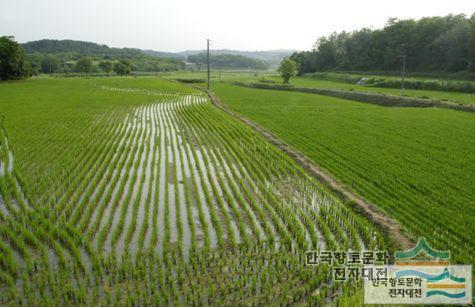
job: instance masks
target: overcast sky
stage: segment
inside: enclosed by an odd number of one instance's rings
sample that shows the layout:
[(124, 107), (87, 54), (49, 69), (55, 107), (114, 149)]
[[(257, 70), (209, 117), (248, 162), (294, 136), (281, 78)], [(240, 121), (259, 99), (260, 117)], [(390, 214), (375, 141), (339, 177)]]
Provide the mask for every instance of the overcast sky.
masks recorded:
[(232, 1), (218, 0), (11, 0), (0, 0), (0, 35), (14, 35), (18, 41), (23, 42), (46, 38), (83, 40), (106, 44), (115, 47), (132, 47), (168, 51), (176, 51), (205, 48), (205, 38), (213, 39), (215, 49), (266, 50), (279, 48), (305, 50), (310, 49), (316, 38), (334, 31), (353, 30), (363, 27), (381, 28), (389, 17), (406, 18), (418, 18), (426, 16), (445, 15), (450, 13), (471, 15), (475, 10), (475, 0), (352, 0), (348, 1), (336, 0), (238, 0)]

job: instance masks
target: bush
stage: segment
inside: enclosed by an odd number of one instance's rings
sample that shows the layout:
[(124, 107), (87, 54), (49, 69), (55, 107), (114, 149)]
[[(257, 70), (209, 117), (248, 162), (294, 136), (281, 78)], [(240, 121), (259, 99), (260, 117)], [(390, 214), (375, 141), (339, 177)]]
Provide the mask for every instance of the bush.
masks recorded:
[(257, 80), (261, 83), (270, 84), (274, 84), (277, 82), (274, 80), (268, 79), (264, 77), (262, 77)]
[[(404, 85), (406, 89), (432, 90), (454, 92), (475, 93), (475, 84), (469, 82), (459, 81), (426, 80), (406, 79)], [(401, 88), (401, 80), (394, 78), (390, 78), (372, 77), (366, 81), (365, 85), (378, 87), (389, 88)]]
[(204, 83), (207, 81), (204, 79), (188, 78), (176, 78), (175, 80), (182, 83), (187, 83), (191, 84), (198, 83)]
[(336, 73), (326, 72), (315, 72), (317, 73), (313, 73), (305, 74), (306, 77), (317, 79), (333, 81), (347, 83), (356, 84), (361, 78), (361, 76), (349, 74)]
[[(362, 75), (340, 73), (322, 72), (306, 74), (305, 76), (310, 78), (333, 81), (346, 83), (385, 88), (401, 88), (401, 81), (400, 77), (380, 76), (363, 77)], [(411, 78), (407, 78), (404, 85), (405, 89), (433, 90), (442, 91), (454, 92), (475, 93), (475, 83), (467, 81), (443, 80), (428, 80)]]

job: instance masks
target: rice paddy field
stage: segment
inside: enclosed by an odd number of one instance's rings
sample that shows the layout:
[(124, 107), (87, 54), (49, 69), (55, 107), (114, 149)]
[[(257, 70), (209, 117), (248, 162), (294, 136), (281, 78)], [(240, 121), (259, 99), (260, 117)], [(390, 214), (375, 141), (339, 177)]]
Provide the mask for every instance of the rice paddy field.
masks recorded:
[[(333, 282), (329, 265), (305, 266), (305, 250), (344, 250), (385, 249), (388, 242), (379, 229), (339, 200), (283, 153), (250, 128), (214, 106), (203, 92), (187, 86), (157, 78), (47, 78), (0, 84), (0, 305), (189, 305), (255, 305), (326, 304), (353, 305), (361, 299), (357, 282)], [(459, 132), (463, 125), (466, 131), (439, 150), (438, 143), (427, 145), (434, 151), (462, 149), (455, 160), (437, 171), (463, 176), (455, 182), (443, 179), (447, 187), (438, 191), (433, 190), (441, 184), (434, 178), (428, 178), (438, 206), (446, 208), (449, 217), (457, 217), (458, 227), (468, 227), (463, 237), (454, 221), (442, 220), (449, 223), (445, 236), (460, 246), (463, 238), (467, 239), (466, 252), (473, 254), (473, 225), (463, 225), (469, 218), (455, 214), (473, 194), (473, 178), (467, 175), (474, 169), (456, 170), (471, 167), (458, 159), (467, 156), (473, 148), (473, 138), (467, 138), (473, 123), (471, 116), (446, 112), (432, 115), (437, 119), (445, 119), (451, 132)], [(327, 134), (336, 133), (332, 144), (321, 142), (327, 151), (324, 160), (316, 160), (338, 175), (346, 173), (348, 148), (338, 138), (346, 135), (327, 125)], [(248, 92), (236, 93), (234, 88), (223, 86), (216, 90), (230, 105), (264, 124), (270, 100), (262, 99), (257, 109), (248, 109)], [(321, 114), (316, 121), (307, 116), (306, 122), (317, 122), (323, 127), (336, 110), (343, 111), (341, 119), (335, 125), (344, 126), (345, 117), (366, 106), (329, 100), (316, 109)], [(362, 160), (357, 162), (354, 177), (340, 176), (346, 181), (353, 180), (372, 197), (381, 197), (367, 183), (362, 173), (372, 174)], [(303, 141), (305, 130), (300, 131), (298, 139), (286, 129), (300, 117), (292, 114), (284, 127), (269, 126), (287, 140)], [(282, 113), (271, 113), (272, 117), (301, 111), (298, 93), (290, 104), (282, 107)], [(402, 160), (424, 146), (406, 140), (402, 135), (393, 146), (406, 146), (411, 150)], [(301, 149), (315, 159), (313, 148), (321, 138), (322, 129), (317, 129), (317, 138)], [(420, 207), (425, 206), (424, 198), (408, 193)], [(394, 207), (391, 197), (381, 205), (389, 210)], [(414, 170), (428, 152), (422, 152), (417, 157)], [(436, 155), (433, 163), (447, 162), (443, 155)], [(434, 128), (443, 133), (446, 127), (433, 121)], [(402, 187), (412, 191), (404, 185), (391, 188), (390, 195)], [(408, 201), (400, 204), (402, 210), (415, 202)], [(416, 172), (410, 172), (409, 178), (422, 179)], [(374, 134), (384, 135), (385, 131), (376, 129)], [(391, 120), (392, 114), (378, 114)], [(429, 143), (432, 139), (421, 139), (421, 143)], [(387, 163), (388, 170), (398, 168)]]
[(225, 84), (214, 84), (213, 91), (226, 106), (259, 124), (307, 156), (347, 187), (384, 210), (387, 214), (401, 223), (408, 234), (414, 237), (425, 236), (431, 244), (441, 250), (450, 250), (453, 262), (471, 264), (475, 262), (475, 222), (475, 184), (474, 180), (475, 168), (475, 119), (473, 113), (433, 108), (395, 107), (386, 107), (312, 94), (246, 88)]

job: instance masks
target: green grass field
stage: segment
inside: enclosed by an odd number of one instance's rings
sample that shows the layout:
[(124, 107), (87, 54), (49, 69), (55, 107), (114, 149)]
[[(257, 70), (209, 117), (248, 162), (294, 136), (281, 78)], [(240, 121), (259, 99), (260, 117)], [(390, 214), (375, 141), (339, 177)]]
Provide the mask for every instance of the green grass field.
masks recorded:
[[(399, 220), (414, 237), (426, 236), (434, 246), (444, 250), (451, 250), (453, 258), (460, 263), (473, 263), (475, 259), (474, 221), (475, 211), (475, 185), (474, 181), (475, 167), (475, 144), (473, 136), (475, 129), (475, 119), (473, 114), (465, 112), (435, 109), (385, 107), (311, 94), (245, 88), (224, 84), (215, 84), (212, 89), (220, 99), (233, 110), (258, 123), (306, 155), (351, 189), (383, 209), (391, 216)], [(295, 79), (295, 83), (308, 81), (305, 79)], [(321, 81), (307, 80), (313, 84)]]
[[(317, 79), (306, 77), (292, 77), (290, 83), (297, 87), (320, 88), (324, 88), (342, 90), (350, 90), (400, 96), (402, 90), (393, 88), (386, 88), (360, 85), (341, 82)], [(416, 90), (406, 89), (404, 93), (407, 97), (412, 97), (437, 100), (463, 104), (475, 104), (475, 94), (454, 92), (449, 92), (429, 90)], [(239, 81), (244, 82), (258, 82), (263, 78), (280, 84), (283, 80), (274, 72), (244, 72), (222, 72), (220, 75), (217, 71), (212, 73), (212, 80), (214, 83)], [(206, 72), (175, 72), (163, 74), (163, 77), (172, 79), (181, 78), (195, 78), (206, 79)]]
[[(296, 77), (291, 80), (292, 84), (298, 87), (309, 87), (324, 88), (348, 90), (379, 93), (399, 96), (401, 93), (400, 89), (365, 86), (354, 84), (349, 84), (341, 82), (314, 79), (303, 77)], [(453, 92), (449, 92), (425, 90), (412, 90), (406, 89), (403, 94), (409, 97), (433, 99), (444, 101), (448, 101), (465, 104), (475, 104), (475, 94)], [(280, 80), (276, 77), (273, 77), (274, 80)]]
[(251, 129), (212, 105), (202, 92), (173, 82), (155, 78), (48, 78), (0, 84), (0, 305), (233, 305), (289, 305), (295, 303), (321, 305), (325, 302), (351, 302), (356, 289), (356, 283), (332, 282), (330, 267), (323, 264), (317, 267), (305, 266), (304, 253), (307, 249), (355, 250), (387, 248), (386, 239), (375, 226), (343, 204), (288, 157)]

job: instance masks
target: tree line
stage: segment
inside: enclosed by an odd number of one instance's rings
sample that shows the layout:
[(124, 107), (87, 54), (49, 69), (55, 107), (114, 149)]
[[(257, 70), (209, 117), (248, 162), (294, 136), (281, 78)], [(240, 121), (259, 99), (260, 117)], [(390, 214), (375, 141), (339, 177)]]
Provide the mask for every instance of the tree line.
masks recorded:
[[(1, 80), (8, 80), (23, 79), (29, 76), (36, 75), (43, 73), (49, 74), (54, 73), (70, 73), (77, 72), (85, 74), (103, 72), (108, 75), (113, 72), (118, 75), (129, 75), (132, 71), (149, 72), (156, 72), (181, 70), (185, 68), (185, 63), (179, 58), (151, 56), (138, 49), (124, 48), (119, 49), (93, 43), (68, 40), (42, 40), (19, 45), (11, 36), (5, 36), (0, 38), (0, 53), (1, 57), (0, 67), (1, 71), (0, 76)], [(263, 70), (268, 69), (268, 64), (264, 61), (240, 55), (221, 54), (212, 56), (211, 67), (215, 69), (246, 69)], [(206, 64), (206, 57), (204, 53), (188, 55), (188, 62), (193, 63), (200, 69)]]
[(93, 43), (67, 40), (43, 40), (19, 45), (12, 36), (2, 36), (0, 40), (0, 80), (16, 80), (43, 73), (70, 73), (77, 72), (86, 74), (91, 73), (103, 72), (109, 75), (112, 71), (118, 75), (129, 75), (132, 71), (149, 72), (175, 71), (185, 68), (184, 61), (176, 58), (161, 58), (145, 54), (140, 49), (122, 48), (111, 48)]
[(389, 19), (386, 25), (381, 29), (364, 28), (353, 32), (335, 32), (328, 36), (320, 37), (315, 43), (311, 51), (297, 52), (289, 57), (298, 64), (298, 75), (311, 72), (337, 70), (358, 71), (393, 71), (402, 69), (402, 57), (406, 55), (406, 66), (408, 70), (420, 72), (475, 72), (475, 13), (470, 17), (463, 15), (451, 15), (440, 17), (428, 17), (417, 20), (412, 19), (400, 20), (395, 18)]
[(63, 40), (43, 39), (41, 40), (33, 41), (22, 44), (22, 46), (27, 54), (39, 53), (46, 54), (56, 54), (60, 53), (65, 54), (75, 54), (76, 56), (93, 55), (99, 57), (131, 58), (137, 57), (141, 57), (145, 54), (140, 49), (130, 48), (111, 48), (106, 45), (83, 41), (67, 40)]
[(145, 56), (138, 58), (116, 57), (105, 56), (105, 57), (82, 55), (84, 56), (64, 54), (35, 53), (31, 54), (27, 54), (28, 59), (31, 66), (31, 71), (33, 75), (44, 73), (65, 73), (82, 72), (82, 70), (77, 68), (84, 66), (78, 61), (84, 58), (89, 59), (92, 61), (90, 72), (101, 72), (103, 65), (100, 65), (101, 62), (108, 61), (114, 64), (121, 63), (128, 63), (131, 71), (150, 72), (177, 71), (184, 68), (184, 64), (181, 60), (171, 59), (157, 58), (150, 56)]
[[(210, 65), (212, 69), (243, 69), (264, 70), (268, 69), (269, 65), (264, 61), (240, 55), (224, 54), (212, 54), (210, 61)], [(198, 70), (201, 70), (207, 63), (207, 55), (204, 53), (200, 53), (187, 56), (187, 62), (192, 63), (196, 65)]]

